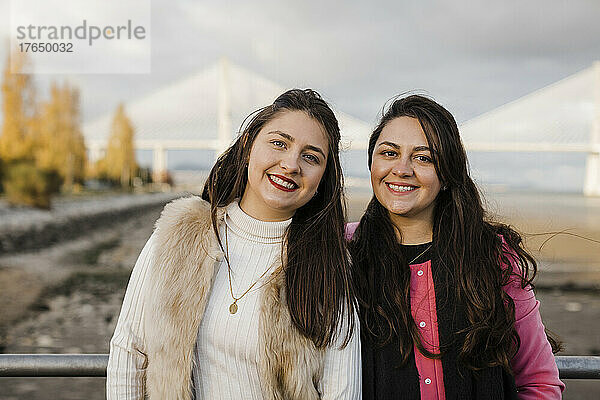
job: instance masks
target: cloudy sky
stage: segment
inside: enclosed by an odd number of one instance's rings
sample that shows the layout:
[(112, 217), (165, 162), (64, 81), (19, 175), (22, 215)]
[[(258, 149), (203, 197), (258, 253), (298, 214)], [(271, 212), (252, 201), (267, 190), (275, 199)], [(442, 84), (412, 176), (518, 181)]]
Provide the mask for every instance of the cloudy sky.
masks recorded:
[[(429, 94), (447, 106), (461, 122), (590, 66), (594, 60), (600, 60), (600, 0), (572, 0), (494, 1), (488, 0), (345, 2), (307, 1), (232, 1), (152, 0), (152, 73), (139, 75), (123, 74), (39, 75), (35, 79), (42, 94), (51, 80), (67, 79), (81, 88), (84, 118), (89, 119), (113, 110), (118, 102), (130, 100), (154, 91), (164, 85), (205, 68), (222, 56), (285, 86), (314, 87), (339, 109), (372, 123), (385, 100), (398, 93), (416, 89)], [(0, 0), (0, 57), (4, 61), (8, 49), (9, 17), (9, 0)]]

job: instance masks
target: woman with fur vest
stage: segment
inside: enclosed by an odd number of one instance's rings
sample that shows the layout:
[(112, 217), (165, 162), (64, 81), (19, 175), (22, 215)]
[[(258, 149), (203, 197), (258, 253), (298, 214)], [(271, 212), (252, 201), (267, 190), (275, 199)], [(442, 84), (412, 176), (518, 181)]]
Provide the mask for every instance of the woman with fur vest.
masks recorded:
[(361, 393), (360, 347), (350, 286), (349, 266), (344, 240), (343, 180), (339, 158), (340, 131), (335, 116), (325, 101), (315, 91), (294, 89), (283, 93), (272, 104), (257, 111), (234, 144), (221, 155), (210, 172), (201, 197), (180, 198), (166, 206), (133, 270), (114, 335), (111, 341), (107, 380), (107, 398), (112, 399), (302, 399), (360, 399)]

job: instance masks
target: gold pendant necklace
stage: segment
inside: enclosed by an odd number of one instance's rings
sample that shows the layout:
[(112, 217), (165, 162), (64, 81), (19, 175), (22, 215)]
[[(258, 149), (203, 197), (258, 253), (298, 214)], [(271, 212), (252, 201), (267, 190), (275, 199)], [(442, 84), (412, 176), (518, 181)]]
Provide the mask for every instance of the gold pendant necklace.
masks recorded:
[[(271, 267), (264, 271), (258, 279), (240, 296), (236, 298), (233, 293), (232, 286), (231, 272), (231, 268), (228, 251), (228, 233), (227, 224), (226, 220), (227, 216), (225, 216), (225, 236), (226, 242), (225, 257), (228, 268), (228, 272), (230, 292), (231, 296), (234, 300), (229, 307), (229, 311), (232, 315), (237, 313), (238, 309), (237, 301), (244, 297), (269, 271)], [(276, 274), (273, 274), (271, 278), (263, 285), (261, 287), (265, 285), (271, 281)]]

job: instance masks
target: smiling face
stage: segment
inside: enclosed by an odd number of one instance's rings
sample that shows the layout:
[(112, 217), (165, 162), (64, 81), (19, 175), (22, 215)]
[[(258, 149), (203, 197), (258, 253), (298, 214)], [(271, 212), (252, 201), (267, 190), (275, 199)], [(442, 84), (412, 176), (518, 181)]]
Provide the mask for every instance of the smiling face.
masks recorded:
[(374, 147), (371, 168), (371, 181), (374, 193), (378, 200), (390, 213), (392, 220), (400, 226), (409, 223), (421, 222), (430, 228), (433, 224), (433, 212), (436, 198), (440, 190), (441, 185), (432, 161), (431, 152), (424, 133), (418, 119), (409, 117), (403, 116), (391, 120), (383, 129)]
[(306, 204), (316, 192), (327, 165), (328, 141), (322, 126), (315, 120), (302, 111), (284, 111), (263, 126), (253, 142), (248, 164), (248, 180), (239, 206), (249, 215), (264, 221), (277, 221), (291, 218), (297, 209)]

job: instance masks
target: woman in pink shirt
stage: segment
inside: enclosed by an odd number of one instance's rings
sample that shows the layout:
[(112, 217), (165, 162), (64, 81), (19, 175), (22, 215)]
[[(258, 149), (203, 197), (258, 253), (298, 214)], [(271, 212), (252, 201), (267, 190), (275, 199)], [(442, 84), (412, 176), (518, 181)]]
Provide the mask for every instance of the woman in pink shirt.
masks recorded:
[(536, 262), (523, 247), (520, 235), (507, 225), (491, 221), (484, 210), (478, 189), (469, 175), (466, 155), (454, 117), (439, 104), (423, 96), (413, 95), (395, 99), (385, 112), (369, 140), (368, 161), (374, 195), (359, 223), (348, 225), (347, 230), (354, 267), (355, 285), (360, 304), (364, 399), (560, 399), (564, 386), (559, 377), (553, 354), (560, 347), (554, 340), (546, 336), (532, 288), (532, 281), (536, 271)]

